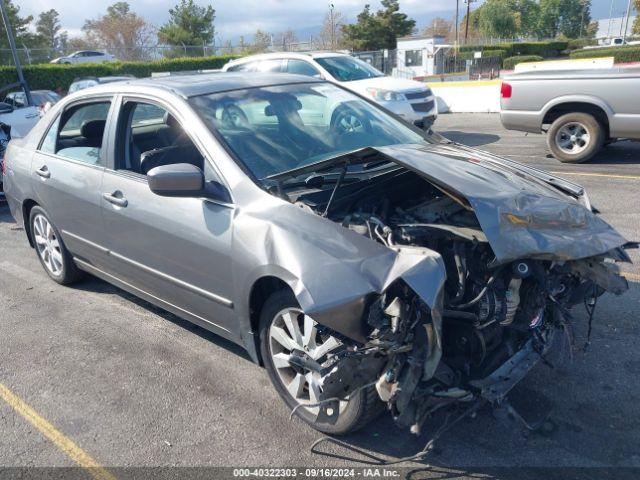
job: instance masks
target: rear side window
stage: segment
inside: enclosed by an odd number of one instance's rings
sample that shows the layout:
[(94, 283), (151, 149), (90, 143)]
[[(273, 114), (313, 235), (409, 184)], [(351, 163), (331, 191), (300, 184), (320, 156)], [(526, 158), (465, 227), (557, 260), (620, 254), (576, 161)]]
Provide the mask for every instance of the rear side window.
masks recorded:
[(106, 127), (106, 123), (110, 105), (109, 101), (88, 103), (70, 107), (61, 114), (50, 127), (41, 145), (40, 150), (45, 153), (50, 153), (74, 160), (93, 165), (102, 165), (101, 151)]
[(247, 62), (241, 64), (232, 66), (227, 69), (227, 71), (234, 72), (250, 72), (255, 71), (255, 68), (256, 62)]

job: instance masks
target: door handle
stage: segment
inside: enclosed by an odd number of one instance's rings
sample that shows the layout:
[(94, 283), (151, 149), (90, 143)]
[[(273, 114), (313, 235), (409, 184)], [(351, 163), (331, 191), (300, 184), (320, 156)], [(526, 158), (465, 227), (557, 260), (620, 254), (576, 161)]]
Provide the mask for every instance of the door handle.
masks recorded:
[(110, 193), (103, 193), (103, 198), (110, 203), (117, 206), (122, 208), (127, 207), (128, 203), (128, 202), (124, 197), (120, 196), (116, 196), (116, 194), (118, 194), (122, 195), (121, 192), (117, 191), (118, 192)]
[(47, 179), (51, 177), (51, 174), (46, 165), (45, 165), (40, 168), (41, 169), (36, 170), (36, 174), (45, 179)]

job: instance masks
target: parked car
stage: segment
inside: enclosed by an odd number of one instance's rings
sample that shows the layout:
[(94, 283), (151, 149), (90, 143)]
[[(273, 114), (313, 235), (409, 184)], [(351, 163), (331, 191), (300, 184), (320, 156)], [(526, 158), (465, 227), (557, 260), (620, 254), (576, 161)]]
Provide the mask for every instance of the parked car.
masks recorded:
[(572, 163), (584, 162), (590, 159), (606, 144), (621, 138), (640, 139), (640, 68), (615, 68), (611, 69), (575, 71), (535, 71), (509, 75), (504, 78), (501, 89), (501, 120), (504, 128), (537, 133), (546, 132), (548, 145), (554, 157), (563, 162)]
[(369, 64), (349, 55), (331, 52), (313, 53), (299, 53), (281, 52), (250, 56), (230, 61), (223, 67), (223, 71), (264, 72), (284, 72), (325, 79), (337, 83), (350, 90), (373, 100), (405, 120), (427, 128), (431, 126), (437, 117), (437, 106), (435, 98), (426, 84), (411, 80), (387, 76)]
[(81, 50), (82, 51), (77, 51), (68, 56), (59, 57), (51, 61), (50, 63), (59, 64), (67, 64), (90, 63), (101, 63), (116, 60), (114, 56), (106, 53), (97, 51)]
[[(49, 90), (31, 90), (32, 99), (36, 106), (43, 107), (46, 103), (55, 104), (62, 97), (56, 92)], [(14, 92), (10, 92), (5, 98), (4, 102), (7, 103), (15, 108), (21, 108), (27, 106), (26, 94), (22, 91), (18, 91)]]
[(98, 85), (108, 83), (124, 81), (128, 81), (136, 78), (132, 76), (106, 76), (104, 77), (89, 77), (77, 79), (71, 84), (69, 88), (68, 93), (72, 93), (77, 91)]
[[(593, 212), (584, 188), (546, 172), (445, 140), (437, 134), (417, 129), (342, 86), (300, 75), (220, 73), (212, 75), (178, 76), (107, 84), (73, 94), (58, 102), (22, 142), (9, 144), (6, 159), (6, 194), (12, 215), (25, 231), (48, 277), (61, 284), (70, 284), (89, 272), (245, 347), (254, 361), (263, 364), (282, 399), (298, 416), (320, 431), (345, 434), (371, 421), (385, 403), (397, 423), (416, 432), (433, 411), (445, 405), (504, 404), (506, 394), (548, 352), (555, 330), (572, 328), (571, 306), (593, 303), (605, 290), (621, 295), (628, 287), (615, 262), (628, 260), (626, 240)], [(363, 128), (353, 129), (324, 116), (326, 103), (341, 103), (334, 111), (351, 111)]]
[(10, 104), (5, 102), (0, 102), (0, 122), (5, 124), (11, 126), (11, 134), (13, 138), (20, 138), (25, 136), (39, 120), (41, 116), (41, 110), (37, 106), (32, 106), (17, 108)]

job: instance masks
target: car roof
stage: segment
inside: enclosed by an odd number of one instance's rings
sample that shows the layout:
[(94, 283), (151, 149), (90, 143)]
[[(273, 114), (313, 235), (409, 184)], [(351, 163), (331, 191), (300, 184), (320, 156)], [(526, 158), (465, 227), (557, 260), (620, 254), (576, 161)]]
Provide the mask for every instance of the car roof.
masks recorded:
[(189, 74), (136, 79), (126, 79), (127, 81), (101, 86), (91, 87), (93, 91), (115, 91), (120, 90), (135, 91), (135, 87), (153, 87), (171, 91), (185, 98), (207, 94), (236, 90), (288, 84), (305, 83), (323, 83), (322, 80), (306, 76), (281, 73), (254, 73), (248, 74), (244, 72), (217, 72), (211, 73)]
[(314, 51), (310, 52), (273, 52), (254, 55), (243, 57), (229, 62), (228, 65), (235, 65), (249, 62), (262, 60), (287, 58), (296, 59), (303, 59), (342, 56), (348, 56), (347, 54), (329, 51)]

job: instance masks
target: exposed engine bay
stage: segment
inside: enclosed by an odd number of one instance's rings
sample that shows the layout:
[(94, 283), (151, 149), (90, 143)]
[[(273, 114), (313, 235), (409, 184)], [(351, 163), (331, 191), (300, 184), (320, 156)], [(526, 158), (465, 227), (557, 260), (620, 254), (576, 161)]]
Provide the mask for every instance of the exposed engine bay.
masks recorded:
[(446, 270), (446, 280), (436, 308), (430, 308), (401, 279), (381, 294), (368, 297), (362, 321), (368, 333), (364, 342), (355, 340), (335, 326), (332, 333), (341, 339), (344, 348), (314, 368), (320, 373), (321, 403), (318, 421), (335, 422), (338, 414), (337, 402), (359, 389), (375, 387), (381, 400), (386, 403), (397, 424), (418, 433), (425, 420), (438, 409), (456, 402), (478, 400), (499, 403), (509, 392), (547, 352), (558, 328), (571, 336), (572, 306), (585, 304), (591, 320), (598, 297), (606, 291), (621, 295), (627, 288), (626, 280), (618, 275), (614, 261), (625, 256), (619, 252), (570, 261), (541, 258), (524, 258), (508, 262), (499, 262), (472, 208), (465, 198), (434, 185), (414, 173), (401, 169), (367, 181), (347, 182), (338, 188), (308, 190), (291, 200), (301, 207), (327, 217), (348, 229), (392, 249), (426, 248), (441, 254)]

